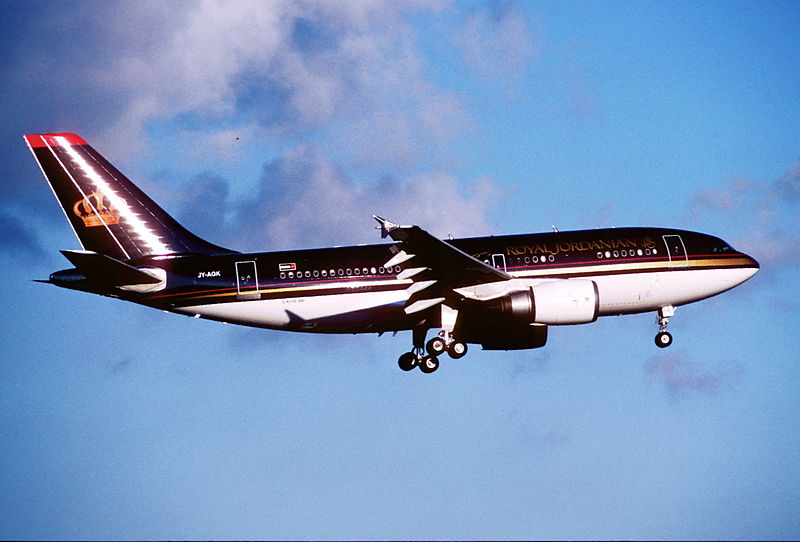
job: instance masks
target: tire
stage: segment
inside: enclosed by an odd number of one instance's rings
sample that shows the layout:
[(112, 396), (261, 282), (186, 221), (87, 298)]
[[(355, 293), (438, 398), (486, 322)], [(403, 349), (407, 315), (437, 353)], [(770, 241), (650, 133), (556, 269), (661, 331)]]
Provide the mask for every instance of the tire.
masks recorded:
[(467, 344), (459, 341), (453, 341), (449, 346), (447, 350), (449, 356), (453, 359), (459, 359), (463, 357), (467, 354), (468, 350)]
[(424, 373), (432, 373), (437, 370), (439, 366), (439, 362), (437, 356), (427, 356), (422, 359), (420, 366), (420, 370)]
[(437, 356), (443, 353), (447, 349), (447, 345), (443, 339), (439, 337), (433, 337), (426, 345), (426, 350), (430, 356)]
[(411, 352), (406, 352), (399, 357), (398, 362), (398, 366), (404, 371), (409, 371), (413, 369), (416, 365), (416, 355)]
[(655, 343), (658, 347), (663, 348), (669, 347), (672, 343), (673, 339), (671, 334), (667, 332), (659, 332), (655, 338)]

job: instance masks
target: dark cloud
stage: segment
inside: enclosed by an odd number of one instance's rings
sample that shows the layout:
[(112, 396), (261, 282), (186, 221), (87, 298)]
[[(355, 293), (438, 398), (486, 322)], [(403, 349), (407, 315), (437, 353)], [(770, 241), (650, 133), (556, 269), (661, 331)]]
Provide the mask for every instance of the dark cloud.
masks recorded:
[(29, 257), (40, 257), (45, 253), (41, 245), (38, 237), (31, 227), (21, 219), (8, 212), (5, 208), (0, 207), (0, 251), (11, 253), (20, 253)]
[(132, 362), (131, 358), (126, 357), (113, 361), (109, 361), (109, 372), (111, 376), (116, 376), (128, 373), (132, 366)]
[(714, 395), (724, 388), (738, 384), (742, 377), (744, 372), (743, 368), (737, 364), (711, 370), (702, 368), (692, 361), (685, 351), (678, 350), (665, 353), (650, 359), (645, 365), (645, 371), (647, 375), (662, 383), (670, 394), (675, 397), (685, 397), (695, 395)]
[(512, 357), (510, 364), (512, 378), (516, 381), (519, 377), (535, 375), (539, 376), (547, 372), (551, 365), (553, 355), (551, 350), (539, 349), (533, 351), (514, 353), (509, 353), (509, 357)]
[(774, 189), (780, 197), (793, 203), (800, 201), (800, 162), (797, 162), (784, 174), (775, 182)]
[(212, 173), (204, 173), (193, 178), (187, 183), (182, 192), (181, 203), (181, 209), (178, 215), (179, 221), (192, 232), (214, 243), (223, 243), (230, 238), (229, 226), (232, 207), (229, 198), (230, 185), (227, 180)]

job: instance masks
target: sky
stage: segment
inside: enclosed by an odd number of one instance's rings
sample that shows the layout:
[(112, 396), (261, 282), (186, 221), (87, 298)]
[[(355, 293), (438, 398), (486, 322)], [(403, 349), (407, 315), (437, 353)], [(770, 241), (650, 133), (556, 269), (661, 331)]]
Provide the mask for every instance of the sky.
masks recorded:
[[(800, 38), (799, 2), (615, 2), (279, 1), (220, 2), (3, 1), (0, 22), (3, 176), (0, 182), (0, 264), (5, 281), (0, 352), (0, 539), (796, 539), (800, 537), (800, 341), (792, 329), (800, 313)], [(749, 282), (720, 296), (678, 309), (670, 324), (674, 345), (657, 350), (655, 314), (604, 318), (592, 325), (552, 327), (547, 347), (529, 351), (485, 352), (476, 347), (460, 361), (445, 359), (436, 374), (402, 373), (395, 361), (411, 344), (410, 334), (328, 336), (257, 330), (179, 316), (31, 281), (70, 266), (57, 250), (80, 248), (21, 137), (24, 133), (77, 132), (186, 226), (212, 242), (245, 252), (381, 242), (370, 214), (421, 226), (438, 236), (464, 236), (621, 226), (677, 227), (717, 235), (759, 260), (762, 270)]]

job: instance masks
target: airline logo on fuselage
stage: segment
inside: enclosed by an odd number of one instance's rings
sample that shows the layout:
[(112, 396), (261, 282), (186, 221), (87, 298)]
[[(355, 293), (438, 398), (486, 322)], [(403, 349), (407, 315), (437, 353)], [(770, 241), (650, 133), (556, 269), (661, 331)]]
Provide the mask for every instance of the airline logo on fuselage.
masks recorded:
[(648, 236), (640, 238), (621, 238), (603, 239), (587, 241), (548, 243), (515, 245), (506, 247), (506, 255), (510, 256), (531, 255), (539, 255), (543, 254), (552, 255), (557, 255), (561, 253), (576, 252), (599, 251), (612, 249), (635, 249), (640, 248), (647, 249), (651, 249), (655, 247), (655, 242)]
[(101, 191), (96, 191), (77, 201), (73, 206), (73, 213), (81, 219), (86, 227), (93, 227), (117, 224), (120, 222), (120, 214), (116, 208), (106, 197)]

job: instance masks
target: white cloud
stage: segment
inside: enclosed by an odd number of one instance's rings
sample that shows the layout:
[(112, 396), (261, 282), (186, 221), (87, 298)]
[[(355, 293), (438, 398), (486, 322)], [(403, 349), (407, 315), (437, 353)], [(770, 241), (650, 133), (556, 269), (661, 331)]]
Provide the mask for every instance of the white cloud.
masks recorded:
[(404, 223), (416, 223), (441, 238), (450, 233), (457, 236), (486, 234), (492, 230), (486, 215), (498, 199), (499, 190), (489, 178), (481, 178), (468, 185), (445, 173), (431, 172), (417, 174), (401, 180), (385, 179), (372, 183), (357, 183), (348, 178), (318, 146), (302, 144), (265, 166), (259, 191), (253, 199), (241, 203), (235, 220), (249, 249), (277, 249), (348, 244), (362, 242), (377, 242), (378, 235), (371, 217), (373, 213)]
[(399, 222), (417, 224), (439, 237), (483, 235), (494, 231), (487, 217), (502, 194), (491, 178), (482, 177), (467, 184), (446, 173), (433, 171), (416, 174), (401, 179), (383, 178), (374, 182), (354, 182), (317, 145), (301, 144), (265, 165), (257, 188), (240, 200), (232, 199), (227, 181), (212, 175), (196, 176), (183, 192), (181, 216), (188, 227), (213, 242), (246, 251), (271, 250), (381, 242), (371, 214), (377, 214)]
[[(349, 3), (270, 1), (244, 1), (233, 4), (209, 0), (174, 5), (176, 12), (163, 23), (152, 25), (154, 17), (109, 18), (111, 26), (121, 28), (116, 43), (113, 32), (90, 27), (84, 29), (93, 39), (107, 43), (108, 58), (101, 67), (91, 68), (91, 82), (105, 94), (125, 97), (108, 117), (103, 139), (112, 147), (142, 150), (149, 123), (187, 119), (213, 140), (216, 131), (252, 123), (255, 118), (281, 136), (294, 132), (329, 140), (359, 163), (379, 163), (405, 171), (419, 160), (440, 154), (471, 123), (457, 96), (434, 85), (425, 76), (425, 62), (416, 49), (415, 32), (405, 13), (414, 10), (430, 11), (440, 8), (440, 2), (417, 2), (412, 4), (378, 1)], [(151, 9), (163, 15), (163, 7), (146, 4), (140, 11)]]
[(529, 62), (534, 59), (538, 53), (538, 45), (531, 30), (531, 26), (525, 15), (510, 3), (493, 2), (487, 4), (486, 8), (476, 10), (467, 17), (462, 27), (457, 32), (455, 42), (461, 48), (464, 61), (485, 77), (502, 81), (504, 85), (512, 85), (523, 77)]
[(762, 182), (741, 178), (733, 179), (719, 186), (698, 191), (690, 202), (689, 218), (693, 220), (722, 221), (727, 231), (731, 231), (733, 235), (730, 240), (736, 248), (752, 255), (767, 269), (782, 266), (800, 266), (800, 231), (796, 218), (800, 201), (800, 161), (792, 166), (774, 182)]

